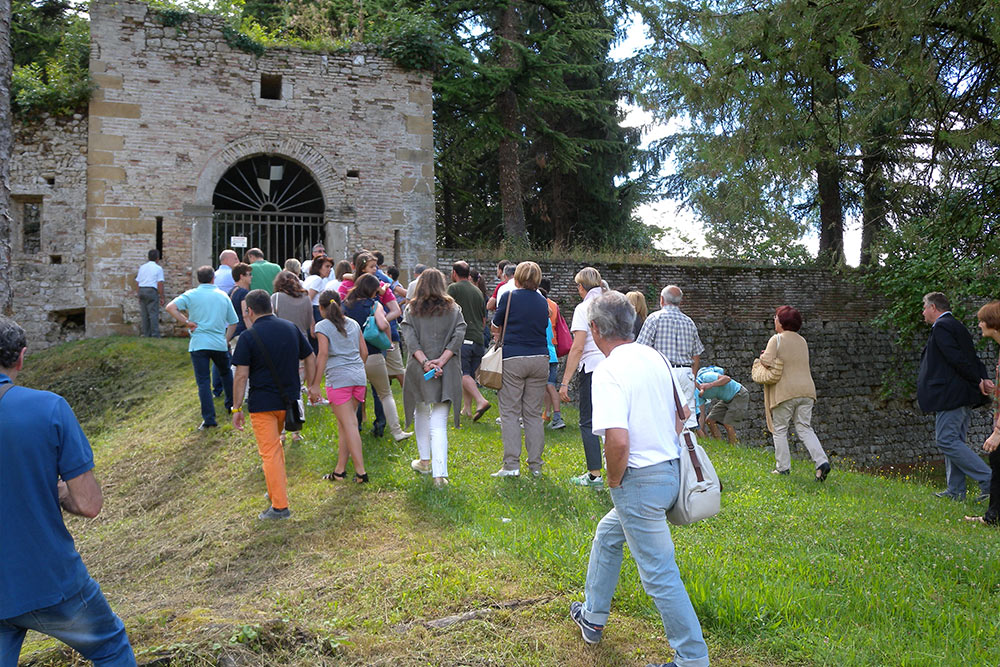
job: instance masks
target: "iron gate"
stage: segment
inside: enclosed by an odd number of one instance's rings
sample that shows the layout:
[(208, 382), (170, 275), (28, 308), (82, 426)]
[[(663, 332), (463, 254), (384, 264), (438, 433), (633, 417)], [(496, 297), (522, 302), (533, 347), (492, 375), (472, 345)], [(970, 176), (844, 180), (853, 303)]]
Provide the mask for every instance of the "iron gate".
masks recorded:
[[(245, 211), (215, 211), (213, 223), (213, 257), (217, 257), (222, 250), (231, 247), (231, 237), (236, 236), (247, 237), (247, 249), (254, 247), (261, 248), (267, 261), (282, 265), (289, 257), (302, 260), (311, 258), (311, 248), (315, 243), (324, 241), (325, 229), (323, 214), (251, 212)], [(238, 254), (243, 254), (237, 249)]]

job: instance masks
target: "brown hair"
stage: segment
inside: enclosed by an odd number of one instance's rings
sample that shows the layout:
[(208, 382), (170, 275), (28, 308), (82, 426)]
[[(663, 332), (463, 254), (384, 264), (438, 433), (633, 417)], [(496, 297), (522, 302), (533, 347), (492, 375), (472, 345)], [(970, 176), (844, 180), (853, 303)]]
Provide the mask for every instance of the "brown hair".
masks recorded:
[(362, 299), (376, 297), (380, 283), (380, 281), (373, 275), (365, 273), (357, 277), (353, 286), (347, 295), (346, 304), (353, 304)]
[(800, 312), (793, 307), (785, 305), (776, 309), (776, 316), (783, 330), (793, 332), (798, 332), (801, 328), (803, 319)]
[(312, 261), (309, 272), (310, 275), (320, 275), (320, 273), (324, 264), (329, 263), (332, 268), (333, 266), (333, 260), (326, 256), (322, 256)]
[(644, 322), (648, 315), (648, 305), (645, 297), (642, 292), (636, 291), (630, 291), (625, 295), (629, 302), (632, 304), (636, 311), (636, 319), (640, 322)]
[(415, 293), (406, 309), (415, 316), (438, 316), (443, 314), (455, 307), (455, 302), (446, 292), (444, 277), (440, 271), (434, 268), (429, 268), (421, 273)]
[(338, 293), (332, 290), (325, 290), (320, 294), (319, 301), (319, 305), (321, 312), (325, 313), (325, 317), (333, 324), (339, 333), (346, 336), (345, 317), (340, 306), (340, 299)]
[(1000, 300), (994, 300), (982, 306), (977, 312), (977, 319), (985, 323), (987, 327), (996, 330), (1000, 330)]
[(275, 278), (273, 284), (273, 291), (287, 294), (293, 297), (298, 297), (301, 295), (306, 294), (306, 290), (302, 286), (297, 276), (289, 270), (282, 270)]

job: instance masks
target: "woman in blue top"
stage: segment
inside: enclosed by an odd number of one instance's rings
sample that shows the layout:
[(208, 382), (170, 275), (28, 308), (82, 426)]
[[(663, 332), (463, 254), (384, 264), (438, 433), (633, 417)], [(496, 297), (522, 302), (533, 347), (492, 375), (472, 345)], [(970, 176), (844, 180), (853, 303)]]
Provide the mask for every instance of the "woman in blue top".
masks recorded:
[[(374, 314), (378, 328), (389, 335), (390, 327), (382, 305), (378, 299), (380, 281), (373, 275), (365, 273), (359, 276), (344, 301), (343, 308), (345, 315), (354, 320), (363, 328), (368, 316)], [(372, 384), (385, 412), (388, 427), (396, 442), (409, 438), (412, 434), (401, 429), (399, 417), (390, 386), (385, 359), (381, 349), (367, 343), (368, 354), (365, 367), (368, 381)]]
[(528, 260), (517, 265), (514, 275), (515, 288), (501, 297), (492, 321), (494, 334), (501, 331), (503, 361), (502, 386), (498, 393), (504, 455), (502, 468), (491, 475), (495, 477), (519, 476), (520, 470), (520, 455), (522, 446), (521, 423), (524, 431), (524, 447), (527, 452), (529, 467), (533, 475), (539, 476), (541, 471), (544, 434), (542, 410), (549, 367), (549, 352), (546, 332), (549, 321), (547, 301), (537, 290), (542, 276), (540, 266)]

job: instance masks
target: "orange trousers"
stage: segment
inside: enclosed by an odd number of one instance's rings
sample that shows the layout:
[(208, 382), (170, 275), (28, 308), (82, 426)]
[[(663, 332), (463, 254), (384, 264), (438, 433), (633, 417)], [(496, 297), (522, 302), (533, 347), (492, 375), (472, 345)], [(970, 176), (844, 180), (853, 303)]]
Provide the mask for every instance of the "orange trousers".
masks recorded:
[(250, 412), (250, 418), (258, 446), (258, 451), (261, 458), (268, 494), (272, 507), (279, 510), (288, 508), (287, 486), (284, 453), (280, 438), (284, 426), (285, 410), (278, 411)]

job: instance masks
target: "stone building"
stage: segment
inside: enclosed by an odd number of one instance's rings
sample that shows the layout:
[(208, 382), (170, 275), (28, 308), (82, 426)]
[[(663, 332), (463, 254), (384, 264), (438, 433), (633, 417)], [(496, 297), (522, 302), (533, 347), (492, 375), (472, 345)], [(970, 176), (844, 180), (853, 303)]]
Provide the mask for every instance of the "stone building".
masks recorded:
[(316, 53), (290, 48), (257, 49), (215, 17), (163, 13), (133, 0), (97, 0), (91, 4), (91, 74), (97, 86), (86, 115), (32, 120), (17, 127), (12, 171), (15, 310), (36, 347), (86, 335), (136, 332), (137, 300), (131, 297), (136, 270), (152, 247), (162, 251), (168, 297), (190, 288), (194, 267), (217, 263), (218, 252), (245, 239), (247, 247), (261, 246), (270, 262), (307, 256), (313, 243), (323, 240), (331, 256), (340, 257), (359, 246), (376, 247), (403, 267), (433, 262), (435, 245), (431, 77), (424, 72), (405, 71), (369, 48), (359, 46), (340, 53)]

